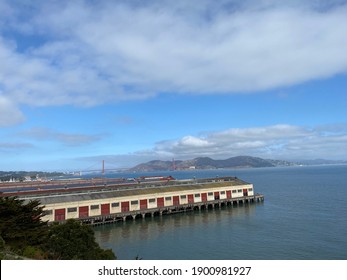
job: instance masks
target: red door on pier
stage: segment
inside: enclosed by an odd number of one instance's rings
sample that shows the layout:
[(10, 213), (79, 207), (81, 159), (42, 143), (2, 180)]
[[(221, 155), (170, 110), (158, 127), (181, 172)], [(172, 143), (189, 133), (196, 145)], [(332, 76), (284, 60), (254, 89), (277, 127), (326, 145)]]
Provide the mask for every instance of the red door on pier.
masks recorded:
[(180, 204), (179, 201), (179, 196), (173, 196), (173, 205), (179, 205)]
[(220, 198), (220, 193), (218, 192), (214, 192), (214, 198), (215, 200), (219, 200)]
[(189, 194), (191, 195), (188, 195), (188, 203), (194, 203), (194, 198), (193, 194)]
[(101, 215), (106, 215), (110, 214), (110, 204), (101, 204)]
[(157, 198), (157, 207), (164, 207), (164, 199), (162, 196), (161, 198)]
[(129, 212), (130, 208), (129, 203), (129, 201), (125, 201), (127, 202), (121, 202), (121, 212)]
[(243, 196), (248, 196), (248, 189), (243, 189)]
[(56, 209), (55, 212), (55, 221), (61, 221), (65, 220), (65, 208), (61, 209)]
[(201, 193), (201, 198), (202, 202), (206, 202), (207, 200), (207, 193)]
[(79, 209), (79, 218), (84, 218), (89, 216), (89, 207), (87, 206), (80, 206)]
[(230, 199), (231, 197), (231, 191), (229, 190), (230, 191), (226, 191), (227, 199)]
[(148, 208), (147, 199), (142, 199), (144, 200), (140, 200), (140, 210), (145, 209), (147, 209)]

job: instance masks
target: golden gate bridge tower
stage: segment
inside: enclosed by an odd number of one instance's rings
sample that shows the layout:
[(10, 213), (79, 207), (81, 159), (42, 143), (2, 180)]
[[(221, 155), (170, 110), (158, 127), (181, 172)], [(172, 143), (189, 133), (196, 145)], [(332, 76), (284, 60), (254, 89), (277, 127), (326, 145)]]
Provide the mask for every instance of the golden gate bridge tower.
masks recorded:
[(172, 170), (176, 170), (176, 165), (175, 160), (176, 159), (172, 158)]

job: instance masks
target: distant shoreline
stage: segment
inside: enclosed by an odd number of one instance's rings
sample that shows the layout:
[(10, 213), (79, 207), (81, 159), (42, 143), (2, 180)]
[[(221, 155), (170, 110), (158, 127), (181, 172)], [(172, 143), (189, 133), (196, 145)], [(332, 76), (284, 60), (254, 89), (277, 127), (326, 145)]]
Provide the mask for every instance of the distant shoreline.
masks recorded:
[[(171, 167), (172, 161), (165, 161), (155, 160), (145, 163), (140, 164), (134, 167), (113, 169), (105, 169), (106, 174), (134, 173), (157, 172), (181, 171), (226, 170), (233, 170), (267, 168), (299, 167), (318, 166), (333, 166), (346, 165), (347, 161), (317, 160), (309, 160), (292, 162), (277, 160), (264, 160), (259, 158), (247, 157), (243, 157), (251, 160), (255, 159), (257, 160), (275, 162), (284, 164), (248, 165), (222, 166), (221, 167), (209, 166), (201, 166), (197, 165), (193, 168), (185, 167), (177, 167), (174, 169)], [(99, 177), (102, 173), (100, 168), (100, 171), (95, 170), (91, 171), (86, 170), (86, 171), (57, 172), (45, 171), (0, 171), (0, 183), (3, 182), (19, 181), (23, 182), (28, 181), (48, 181), (52, 179), (57, 180), (63, 180), (68, 177), (70, 180), (83, 178), (83, 174), (89, 174), (87, 175), (97, 174)], [(185, 163), (194, 161), (199, 162), (200, 157), (194, 160), (178, 161)], [(213, 162), (223, 162), (228, 160), (214, 160), (207, 158)]]

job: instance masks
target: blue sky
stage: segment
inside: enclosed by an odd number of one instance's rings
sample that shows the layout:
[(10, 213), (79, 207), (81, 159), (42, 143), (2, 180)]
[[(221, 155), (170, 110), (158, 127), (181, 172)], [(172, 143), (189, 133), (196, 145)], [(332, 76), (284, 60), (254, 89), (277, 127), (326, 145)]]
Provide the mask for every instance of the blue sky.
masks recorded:
[(109, 168), (127, 167), (154, 159), (189, 159), (200, 156), (222, 159), (239, 155), (248, 155), (266, 158), (293, 160), (321, 158), (347, 160), (347, 51), (347, 1), (278, 1), (274, 0), (216, 1), (205, 0), (197, 1), (0, 1), (0, 170), (84, 170), (100, 166), (103, 158)]

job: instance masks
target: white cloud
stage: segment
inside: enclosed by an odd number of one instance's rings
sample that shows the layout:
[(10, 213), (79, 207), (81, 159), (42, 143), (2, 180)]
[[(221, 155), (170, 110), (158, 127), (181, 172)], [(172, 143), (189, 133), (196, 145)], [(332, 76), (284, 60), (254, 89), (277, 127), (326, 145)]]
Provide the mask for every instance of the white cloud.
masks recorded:
[(33, 148), (34, 146), (32, 144), (28, 143), (19, 143), (10, 142), (12, 143), (6, 142), (0, 142), (0, 151), (10, 152), (15, 150), (19, 150)]
[[(309, 1), (295, 1), (290, 4), (284, 4), (279, 1), (220, 1), (217, 5), (216, 1), (153, 1), (149, 2), (125, 1), (95, 3), (91, 1), (61, 1), (55, 2), (30, 4), (24, 7), (9, 2), (2, 5), (7, 8), (0, 14), (2, 25), (0, 32), (6, 30), (6, 35), (0, 35), (0, 87), (7, 97), (20, 103), (42, 106), (70, 104), (88, 106), (131, 99), (148, 98), (166, 91), (195, 94), (209, 94), (251, 92), (296, 84), (310, 80), (324, 78), (346, 72), (347, 68), (347, 28), (340, 28), (347, 25), (347, 7), (334, 0), (311, 5)], [(17, 34), (10, 36), (12, 30)]]
[(0, 95), (0, 127), (3, 127), (15, 125), (20, 123), (24, 121), (26, 119), (25, 118), (21, 111), (17, 108), (16, 104), (9, 99)]
[(199, 145), (192, 146), (181, 140), (175, 141), (166, 141), (158, 143), (154, 149), (155, 151), (168, 152), (177, 157), (191, 158), (203, 155), (215, 158), (223, 158), (240, 155), (250, 155), (268, 158), (297, 159), (322, 157), (330, 159), (345, 159), (347, 156), (347, 137), (347, 132), (346, 125), (331, 125), (316, 127), (304, 127), (280, 124), (272, 126), (236, 129), (235, 128), (223, 131), (210, 133), (202, 137), (195, 140), (198, 144), (199, 140), (210, 144), (205, 146)]
[(277, 125), (264, 127), (244, 128), (233, 129), (205, 134), (205, 136), (185, 136), (177, 140), (172, 140), (160, 141), (151, 149), (120, 155), (103, 155), (95, 157), (81, 158), (83, 160), (93, 161), (105, 159), (108, 163), (113, 163), (118, 167), (130, 167), (136, 164), (156, 159), (165, 160), (170, 160), (174, 158), (178, 160), (191, 159), (197, 157), (206, 156), (215, 159), (224, 159), (235, 156), (246, 155), (272, 159), (295, 160), (323, 158), (330, 159), (347, 160), (347, 124), (339, 124), (308, 128), (299, 126), (283, 125)]
[(283, 138), (284, 135), (287, 138), (292, 137), (305, 136), (310, 134), (309, 130), (305, 129), (301, 127), (283, 124), (276, 125), (264, 127), (246, 128), (239, 129), (241, 128), (234, 128), (220, 132), (212, 134), (213, 139), (215, 137), (219, 139), (223, 139), (224, 138), (229, 139), (231, 138), (240, 140), (249, 139), (259, 139), (260, 136), (262, 140), (263, 139), (274, 139)]
[(162, 141), (158, 143), (154, 149), (154, 151), (171, 153), (171, 156), (188, 158), (202, 156), (210, 156), (216, 158), (224, 158), (228, 156), (235, 156), (244, 154), (262, 156), (276, 156), (277, 150), (286, 150), (285, 146), (292, 140), (305, 139), (311, 138), (314, 134), (311, 130), (302, 127), (287, 125), (273, 125), (275, 126), (247, 128), (234, 128), (223, 131), (210, 133), (202, 137), (184, 137), (180, 140), (174, 141)]
[(178, 144), (181, 145), (189, 147), (207, 147), (211, 145), (207, 140), (191, 136), (186, 136), (181, 139)]
[(39, 127), (35, 127), (19, 133), (18, 135), (37, 140), (42, 141), (56, 141), (68, 146), (77, 146), (89, 144), (100, 140), (102, 135), (90, 135), (86, 134), (68, 133), (58, 132), (47, 128)]

